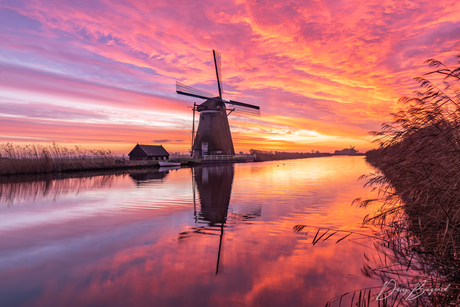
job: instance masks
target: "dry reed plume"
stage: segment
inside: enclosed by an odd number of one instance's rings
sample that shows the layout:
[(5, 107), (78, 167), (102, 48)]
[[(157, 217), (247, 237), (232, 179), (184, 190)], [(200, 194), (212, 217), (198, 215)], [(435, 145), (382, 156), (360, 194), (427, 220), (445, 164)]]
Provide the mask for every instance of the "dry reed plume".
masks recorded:
[[(367, 181), (366, 185), (378, 190), (379, 199), (355, 200), (357, 204), (364, 207), (374, 202), (380, 202), (380, 207), (374, 213), (364, 218), (363, 225), (378, 227), (379, 231), (375, 238), (361, 234), (349, 232), (354, 237), (359, 236), (371, 241), (378, 252), (378, 258), (368, 259), (361, 270), (364, 275), (370, 277), (379, 277), (385, 282), (394, 279), (400, 289), (405, 289), (409, 292), (397, 291), (384, 299), (377, 299), (382, 287), (361, 289), (344, 294), (329, 301), (325, 306), (342, 305), (372, 306), (460, 306), (460, 300), (460, 138), (460, 87), (460, 55), (456, 67), (448, 67), (439, 61), (431, 59), (425, 62), (435, 70), (415, 79), (422, 88), (412, 97), (404, 97), (399, 100), (405, 104), (405, 109), (395, 113), (393, 122), (384, 124), (380, 132), (372, 132), (381, 147), (366, 154), (367, 161), (379, 170), (375, 173), (364, 177)], [(408, 299), (409, 293), (423, 284), (424, 293), (417, 293)], [(293, 231), (301, 231), (305, 225), (297, 225)], [(312, 243), (318, 243), (317, 236), (321, 233), (319, 229)], [(329, 239), (330, 230), (326, 233), (322, 230), (322, 235)], [(334, 232), (331, 239), (340, 238)], [(431, 289), (436, 290), (429, 295)]]
[[(413, 283), (429, 276), (431, 285), (450, 284), (449, 292), (437, 293), (426, 298), (426, 303), (435, 306), (460, 303), (457, 297), (460, 293), (460, 264), (459, 260), (460, 244), (460, 112), (460, 65), (451, 68), (436, 60), (430, 59), (426, 63), (435, 69), (421, 77), (415, 78), (422, 88), (412, 97), (404, 97), (399, 100), (407, 107), (394, 115), (393, 123), (383, 124), (381, 132), (372, 132), (381, 148), (367, 153), (367, 161), (379, 169), (380, 173), (367, 177), (367, 184), (379, 189), (383, 204), (373, 216), (366, 216), (364, 223), (381, 226), (383, 239), (391, 250), (392, 258), (407, 269), (421, 274), (412, 277)], [(377, 271), (382, 276), (388, 276), (388, 272), (396, 274), (402, 273), (393, 269), (384, 271), (380, 267)], [(359, 201), (363, 207), (373, 200)]]
[(56, 143), (46, 146), (38, 145), (34, 144), (21, 146), (10, 143), (0, 144), (0, 175), (43, 173), (77, 170), (100, 169), (109, 168), (117, 165), (117, 161), (113, 156), (109, 150), (89, 150), (76, 145), (74, 149), (69, 149)]

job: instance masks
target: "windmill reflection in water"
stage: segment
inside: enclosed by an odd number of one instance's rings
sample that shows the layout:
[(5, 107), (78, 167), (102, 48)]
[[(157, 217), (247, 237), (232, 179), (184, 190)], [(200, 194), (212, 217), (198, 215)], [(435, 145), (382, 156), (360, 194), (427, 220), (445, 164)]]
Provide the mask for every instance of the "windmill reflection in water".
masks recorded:
[[(224, 231), (229, 225), (228, 211), (230, 202), (234, 175), (234, 168), (233, 164), (220, 164), (218, 165), (199, 166), (192, 168), (194, 207), (195, 226), (189, 231), (184, 231), (179, 234), (179, 239), (182, 240), (197, 234), (204, 235), (220, 235), (219, 242), (216, 269), (216, 275), (218, 274), (221, 255)], [(232, 220), (249, 220), (261, 215), (261, 210), (259, 207), (255, 212), (242, 214), (232, 214)], [(196, 194), (197, 190), (201, 208), (197, 211)]]

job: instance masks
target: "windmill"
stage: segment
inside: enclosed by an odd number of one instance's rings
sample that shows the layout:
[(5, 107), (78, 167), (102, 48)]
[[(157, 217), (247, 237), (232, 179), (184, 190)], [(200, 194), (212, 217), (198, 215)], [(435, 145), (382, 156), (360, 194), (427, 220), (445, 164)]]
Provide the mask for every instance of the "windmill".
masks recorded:
[(228, 119), (228, 115), (234, 111), (252, 114), (260, 116), (260, 107), (258, 106), (232, 100), (224, 100), (222, 97), (223, 92), (221, 68), (221, 57), (220, 53), (213, 50), (214, 63), (216, 72), (217, 81), (219, 96), (215, 97), (211, 94), (186, 85), (180, 82), (176, 82), (176, 93), (206, 100), (202, 103), (197, 105), (194, 103), (193, 111), (195, 116), (195, 111), (200, 112), (199, 123), (196, 135), (194, 137), (194, 125), (192, 133), (192, 157), (197, 158), (209, 155), (235, 155)]

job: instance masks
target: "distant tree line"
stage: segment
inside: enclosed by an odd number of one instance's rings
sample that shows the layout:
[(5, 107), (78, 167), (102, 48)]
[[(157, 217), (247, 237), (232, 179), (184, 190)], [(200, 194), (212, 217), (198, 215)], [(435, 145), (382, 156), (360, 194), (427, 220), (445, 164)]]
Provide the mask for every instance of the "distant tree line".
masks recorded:
[(299, 152), (290, 152), (268, 151), (264, 151), (260, 150), (250, 149), (250, 153), (256, 155), (256, 161), (265, 161), (278, 160), (293, 159), (308, 158), (315, 157), (332, 156), (332, 154), (328, 153), (321, 153), (318, 151), (309, 153)]

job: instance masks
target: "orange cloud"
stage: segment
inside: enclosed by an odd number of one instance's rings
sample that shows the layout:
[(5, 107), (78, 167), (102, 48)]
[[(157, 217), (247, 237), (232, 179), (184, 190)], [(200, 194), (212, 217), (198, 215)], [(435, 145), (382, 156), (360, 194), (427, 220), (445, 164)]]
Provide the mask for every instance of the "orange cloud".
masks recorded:
[[(225, 98), (261, 105), (263, 120), (249, 119), (236, 123), (235, 144), (245, 149), (246, 144), (239, 143), (240, 137), (257, 139), (259, 148), (269, 148), (285, 131), (297, 129), (316, 132), (325, 137), (318, 149), (328, 149), (333, 145), (328, 141), (347, 136), (347, 141), (369, 149), (367, 131), (378, 129), (382, 122), (389, 120), (389, 113), (398, 109), (396, 102), (401, 95), (410, 94), (417, 85), (410, 79), (426, 71), (422, 64), (428, 57), (446, 58), (458, 49), (460, 23), (457, 16), (460, 6), (457, 1), (417, 3), (409, 1), (297, 1), (283, 2), (271, 0), (249, 1), (222, 1), (210, 3), (158, 1), (108, 1), (81, 3), (57, 1), (44, 5), (41, 0), (33, 0), (26, 3), (6, 2), (0, 5), (1, 32), (0, 67), (2, 99), (9, 103), (29, 103), (38, 103), (70, 107), (67, 111), (82, 115), (81, 109), (93, 114), (92, 120), (104, 118), (98, 127), (103, 135), (112, 125), (130, 122), (147, 125), (143, 111), (152, 115), (152, 123), (170, 116), (170, 124), (177, 116), (177, 126), (168, 126), (169, 132), (158, 126), (151, 139), (164, 139), (163, 134), (175, 134), (174, 139), (187, 139), (191, 114), (186, 110), (195, 100), (175, 95), (174, 82), (178, 80), (207, 91), (217, 91), (210, 49), (222, 50)], [(285, 150), (311, 146), (308, 138), (291, 138)], [(278, 116), (297, 126), (285, 129), (275, 128), (280, 124)], [(120, 128), (119, 138), (113, 133), (114, 143), (130, 142)], [(34, 122), (28, 111), (21, 115), (8, 109), (26, 122)], [(110, 143), (88, 137), (88, 142), (101, 142), (101, 146)], [(82, 120), (78, 126), (74, 119), (72, 124), (84, 129), (87, 122)], [(76, 143), (82, 140), (69, 137), (67, 141)], [(185, 146), (178, 145), (173, 150), (185, 150)], [(22, 135), (32, 140), (39, 135)], [(52, 134), (39, 136), (46, 139), (53, 138)], [(4, 127), (9, 123), (3, 120), (0, 125)]]

